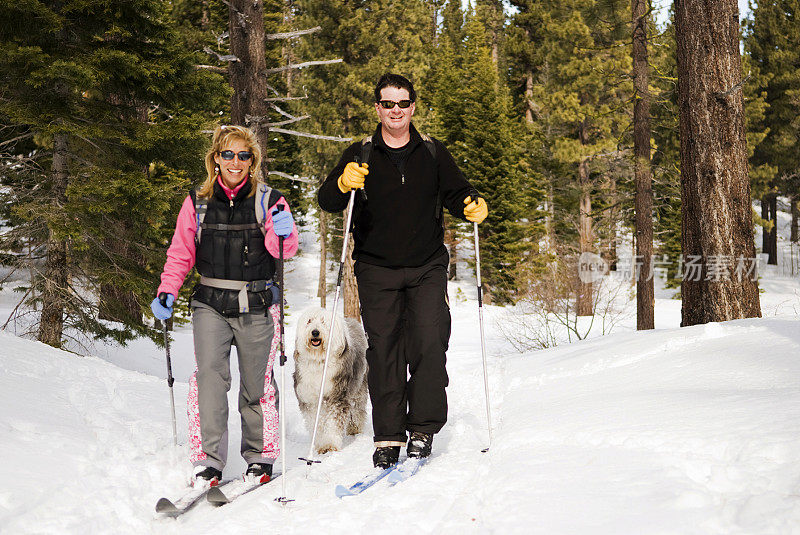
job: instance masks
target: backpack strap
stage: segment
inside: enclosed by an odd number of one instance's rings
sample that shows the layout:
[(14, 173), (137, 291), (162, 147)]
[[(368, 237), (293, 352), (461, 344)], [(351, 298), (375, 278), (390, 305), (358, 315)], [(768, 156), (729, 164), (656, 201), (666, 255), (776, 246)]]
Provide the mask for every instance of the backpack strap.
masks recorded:
[[(425, 145), (432, 157), (435, 163), (436, 161), (436, 156), (437, 156), (435, 143), (431, 137), (421, 132), (421, 136)], [(437, 187), (437, 204), (435, 213), (437, 214), (437, 221), (443, 221), (443, 207), (441, 199), (441, 194)]]
[(371, 155), (373, 143), (372, 142), (372, 135), (371, 135), (364, 138), (361, 143), (361, 157), (360, 164), (368, 163)]
[(263, 233), (267, 233), (264, 226), (268, 209), (275, 202), (272, 197), (273, 189), (263, 182), (259, 182), (257, 186), (255, 204), (256, 219)]
[(256, 214), (256, 218), (262, 233), (266, 234), (266, 229), (264, 225), (269, 208), (277, 203), (283, 195), (280, 191), (271, 187), (264, 183), (259, 182), (257, 187), (255, 207)]
[(197, 193), (197, 190), (191, 189), (189, 193), (195, 207), (196, 219), (196, 223), (195, 244), (196, 248), (199, 247), (201, 234), (203, 226), (203, 222), (207, 211), (208, 200), (200, 198)]

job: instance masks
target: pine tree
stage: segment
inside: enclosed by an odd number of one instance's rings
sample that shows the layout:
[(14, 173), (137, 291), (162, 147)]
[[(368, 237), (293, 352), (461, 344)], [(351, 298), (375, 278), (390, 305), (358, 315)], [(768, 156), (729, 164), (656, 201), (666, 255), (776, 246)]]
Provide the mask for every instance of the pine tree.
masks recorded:
[(757, 281), (745, 271), (736, 270), (736, 262), (753, 262), (755, 253), (752, 237), (752, 214), (747, 165), (747, 153), (742, 84), (742, 71), (738, 42), (737, 3), (732, 0), (712, 0), (703, 4), (680, 1), (676, 3), (676, 22), (681, 148), (682, 217), (682, 250), (685, 257), (697, 259), (699, 266), (696, 277), (685, 276), (682, 283), (682, 326), (760, 316), (760, 310)]
[[(630, 121), (622, 106), (631, 96), (631, 86), (624, 74), (630, 71), (630, 54), (624, 43), (629, 32), (629, 5), (613, 1), (597, 3), (579, 0), (568, 2), (541, 2), (528, 6), (526, 13), (531, 19), (526, 26), (527, 34), (536, 39), (536, 50), (529, 52), (531, 83), (526, 83), (526, 99), (535, 102), (542, 125), (541, 130), (545, 154), (551, 154), (557, 163), (548, 174), (552, 176), (553, 204), (578, 216), (554, 214), (554, 233), (561, 236), (558, 245), (565, 256), (573, 235), (578, 243), (577, 252), (586, 253), (596, 251), (598, 239), (597, 215), (616, 205), (617, 201), (612, 197), (606, 199), (596, 194), (602, 190), (613, 191), (618, 177), (626, 171), (622, 153), (617, 147)], [(579, 283), (576, 305), (579, 316), (592, 314), (592, 284)], [(607, 217), (606, 239), (613, 244), (615, 217)]]
[[(114, 3), (96, 1), (64, 2), (56, 5), (35, 1), (7, 6), (9, 17), (0, 22), (2, 84), (7, 88), (0, 100), (0, 114), (19, 131), (31, 136), (14, 150), (18, 155), (27, 150), (31, 164), (26, 173), (7, 168), (2, 180), (17, 192), (14, 212), (25, 224), (16, 229), (30, 247), (43, 250), (44, 264), (32, 279), (28, 305), (42, 304), (41, 317), (35, 322), (38, 340), (61, 347), (66, 328), (73, 327), (84, 333), (123, 340), (147, 331), (135, 311), (153, 295), (154, 265), (164, 260), (161, 245), (175, 223), (169, 212), (188, 184), (187, 172), (196, 172), (201, 166), (203, 114), (198, 110), (215, 99), (219, 80), (211, 73), (196, 70), (162, 16), (165, 6), (160, 0), (138, 0)], [(105, 315), (120, 321), (122, 325), (98, 321), (98, 297), (104, 288), (114, 288), (124, 300), (103, 300)], [(18, 186), (35, 181), (34, 195), (26, 195)]]
[[(764, 225), (763, 238), (763, 252), (768, 253), (768, 263), (777, 265), (777, 196), (785, 193), (794, 201), (800, 185), (800, 159), (797, 155), (796, 146), (800, 128), (800, 122), (796, 117), (797, 99), (800, 94), (800, 74), (796, 71), (800, 60), (800, 37), (797, 17), (800, 13), (800, 3), (794, 0), (764, 0), (752, 3), (751, 16), (745, 27), (745, 64), (750, 70), (750, 109), (761, 117), (749, 117), (749, 122), (764, 138), (757, 143), (750, 159), (753, 189), (753, 193), (761, 199), (762, 209), (762, 219), (770, 223)], [(760, 111), (758, 101), (764, 99), (765, 106)]]
[[(434, 132), (449, 149), (467, 177), (486, 199), (490, 215), (479, 227), (482, 252), (482, 278), (489, 296), (498, 303), (513, 301), (517, 294), (516, 281), (517, 267), (538, 250), (538, 240), (544, 230), (535, 221), (536, 208), (541, 201), (540, 176), (526, 164), (523, 155), (524, 139), (523, 126), (510, 120), (510, 99), (499, 77), (492, 55), (491, 40), (487, 38), (486, 21), (470, 11), (463, 31), (451, 23), (442, 37), (433, 80), (435, 97), (433, 106)], [(461, 234), (468, 234), (472, 229), (461, 224)], [(465, 38), (461, 44), (454, 37), (462, 31)], [(453, 11), (452, 21), (458, 20), (457, 10)]]

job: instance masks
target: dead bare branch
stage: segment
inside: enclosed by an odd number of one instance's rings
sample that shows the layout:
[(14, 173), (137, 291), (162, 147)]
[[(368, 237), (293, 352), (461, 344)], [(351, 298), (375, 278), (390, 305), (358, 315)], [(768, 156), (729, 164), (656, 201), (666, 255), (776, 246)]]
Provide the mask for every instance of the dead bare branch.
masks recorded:
[(264, 37), (269, 40), (284, 39), (295, 37), (321, 31), (321, 26), (317, 26), (312, 28), (307, 29), (288, 32), (268, 34)]
[(339, 63), (343, 62), (343, 59), (339, 58), (339, 59), (328, 60), (310, 61), (296, 64), (292, 64), (274, 68), (264, 70), (262, 74), (266, 75), (278, 73), (283, 72), (287, 70), (294, 69), (301, 69), (309, 66), (324, 65)]
[(336, 141), (341, 142), (349, 142), (353, 139), (349, 137), (346, 138), (334, 136), (327, 136), (308, 133), (291, 130), (280, 128), (276, 128), (270, 127), (268, 131), (279, 133), (298, 136), (302, 137), (306, 137), (315, 139)]

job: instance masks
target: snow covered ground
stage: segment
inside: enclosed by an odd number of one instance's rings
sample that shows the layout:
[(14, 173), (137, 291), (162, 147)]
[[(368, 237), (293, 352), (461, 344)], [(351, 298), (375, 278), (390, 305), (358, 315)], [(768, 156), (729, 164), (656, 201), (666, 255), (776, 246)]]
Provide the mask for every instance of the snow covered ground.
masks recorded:
[[(190, 326), (173, 332), (172, 356), (174, 365), (179, 446), (174, 448), (163, 351), (144, 339), (124, 347), (96, 345), (90, 357), (81, 357), (0, 332), (0, 475), (0, 533), (334, 533), (749, 534), (800, 534), (800, 283), (769, 270), (761, 282), (763, 318), (678, 329), (681, 303), (659, 293), (656, 331), (636, 333), (631, 319), (614, 334), (538, 352), (516, 353), (495, 328), (508, 311), (486, 306), (487, 345), (494, 430), (490, 452), (480, 453), (488, 442), (474, 283), (467, 279), (450, 287), (454, 331), (448, 356), (450, 421), (435, 439), (433, 459), (413, 478), (391, 489), (382, 483), (361, 495), (340, 500), (334, 496), (334, 486), (354, 482), (371, 467), (371, 432), (346, 441), (343, 451), (322, 455), (322, 463), (309, 468), (296, 458), (308, 454), (309, 440), (290, 387), (287, 396), (288, 471), (283, 478), (291, 503), (283, 506), (273, 500), (281, 494), (281, 479), (222, 508), (213, 509), (204, 503), (179, 520), (157, 518), (153, 510), (158, 497), (177, 494), (188, 481), (185, 402), (193, 361)], [(288, 354), (293, 350), (294, 320), (306, 306), (315, 305), (317, 250), (312, 236), (304, 236), (304, 254), (292, 261), (288, 278)], [(233, 452), (224, 477), (236, 477), (246, 466)], [(231, 452), (240, 441), (238, 413), (231, 410)], [(1, 293), (0, 316), (9, 314), (13, 295)], [(288, 383), (292, 368), (291, 359), (285, 369)], [(235, 408), (235, 385), (229, 399)]]

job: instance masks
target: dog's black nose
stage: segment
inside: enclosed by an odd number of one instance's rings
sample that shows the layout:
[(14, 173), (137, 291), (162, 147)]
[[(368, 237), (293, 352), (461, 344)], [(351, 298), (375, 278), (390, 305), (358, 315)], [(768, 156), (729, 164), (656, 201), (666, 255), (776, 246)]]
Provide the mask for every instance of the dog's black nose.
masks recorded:
[(320, 333), (317, 329), (313, 329), (311, 333), (313, 337), (318, 338)]

